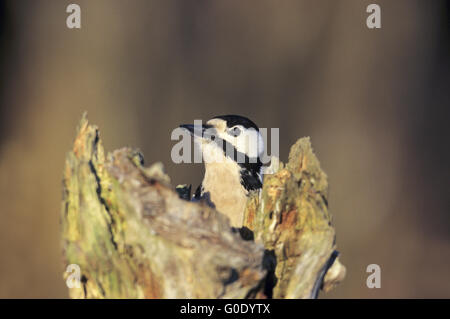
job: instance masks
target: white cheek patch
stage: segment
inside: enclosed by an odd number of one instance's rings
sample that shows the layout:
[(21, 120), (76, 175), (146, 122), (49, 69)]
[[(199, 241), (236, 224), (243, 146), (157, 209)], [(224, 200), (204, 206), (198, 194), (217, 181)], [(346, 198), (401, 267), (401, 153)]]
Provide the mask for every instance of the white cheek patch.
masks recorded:
[[(261, 134), (257, 131), (253, 129), (247, 129), (240, 127), (241, 131), (240, 135), (236, 137), (231, 135), (227, 132), (218, 132), (217, 134), (219, 138), (229, 143), (229, 145), (225, 145), (227, 154), (239, 163), (245, 163), (245, 155), (250, 158), (250, 163), (256, 163), (256, 159), (262, 155), (264, 151), (264, 142)], [(233, 153), (235, 148), (239, 153), (237, 154)], [(237, 155), (237, 159), (233, 157)]]
[(235, 146), (238, 151), (244, 153), (251, 158), (256, 158), (263, 154), (264, 150), (264, 144), (263, 139), (260, 133), (253, 129), (243, 130), (239, 136), (235, 138)]
[[(203, 160), (207, 163), (220, 163), (232, 161), (240, 163), (246, 163), (245, 155), (250, 159), (250, 163), (257, 163), (257, 158), (261, 158), (264, 151), (264, 141), (262, 135), (256, 130), (251, 128), (247, 129), (240, 127), (241, 131), (240, 135), (235, 137), (231, 135), (226, 131), (215, 131), (214, 135), (218, 138), (213, 141), (209, 139), (195, 139), (200, 150), (203, 156)], [(236, 154), (235, 149), (239, 152)]]

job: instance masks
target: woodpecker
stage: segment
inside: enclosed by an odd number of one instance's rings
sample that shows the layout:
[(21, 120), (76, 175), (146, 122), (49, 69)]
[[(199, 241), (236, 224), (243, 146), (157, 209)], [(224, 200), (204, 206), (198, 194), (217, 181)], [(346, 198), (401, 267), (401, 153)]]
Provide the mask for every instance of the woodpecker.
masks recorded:
[(208, 120), (206, 124), (198, 125), (185, 124), (179, 126), (188, 130), (193, 137), (196, 144), (201, 150), (203, 162), (205, 163), (205, 173), (201, 184), (197, 189), (193, 197), (194, 200), (204, 199), (220, 212), (228, 216), (232, 227), (238, 228), (242, 227), (244, 211), (248, 197), (252, 191), (260, 191), (263, 182), (261, 157), (264, 150), (264, 144), (263, 139), (256, 124), (247, 118), (239, 115), (221, 115)]

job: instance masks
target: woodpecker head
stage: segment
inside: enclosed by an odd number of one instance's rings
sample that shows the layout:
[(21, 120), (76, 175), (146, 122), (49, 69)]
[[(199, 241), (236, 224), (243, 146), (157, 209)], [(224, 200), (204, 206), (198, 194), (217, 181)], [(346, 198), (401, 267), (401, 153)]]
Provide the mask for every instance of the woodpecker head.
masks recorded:
[(239, 115), (224, 115), (214, 117), (202, 125), (183, 125), (179, 126), (188, 130), (201, 150), (206, 169), (210, 163), (225, 163), (229, 165), (234, 165), (239, 172), (241, 179), (241, 183), (247, 191), (261, 188), (262, 184), (262, 177), (261, 173), (262, 163), (259, 157), (263, 154), (264, 148), (263, 139), (256, 124), (247, 118)]

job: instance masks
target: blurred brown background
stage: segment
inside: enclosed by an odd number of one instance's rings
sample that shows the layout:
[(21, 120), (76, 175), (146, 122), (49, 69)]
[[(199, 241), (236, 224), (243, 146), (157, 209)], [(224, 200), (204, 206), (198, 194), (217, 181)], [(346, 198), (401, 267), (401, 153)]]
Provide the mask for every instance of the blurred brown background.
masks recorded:
[[(337, 230), (337, 244), (348, 271), (347, 280), (333, 292), (320, 297), (363, 298), (411, 298), (450, 297), (450, 150), (448, 145), (450, 96), (449, 1), (376, 1), (382, 9), (382, 29), (370, 30), (366, 27), (366, 8), (372, 1), (260, 0), (256, 1), (222, 0), (182, 1), (73, 1), (81, 6), (82, 30), (68, 29), (66, 23), (68, 1), (15, 1), (0, 1), (0, 93), (0, 297), (67, 297), (67, 289), (63, 280), (59, 236), (59, 219), (62, 173), (65, 154), (71, 147), (77, 124), (84, 109), (88, 111), (90, 121), (98, 125), (107, 150), (129, 145), (141, 148), (148, 164), (158, 160), (164, 163), (173, 183), (200, 183), (202, 164), (173, 165), (170, 158), (170, 132), (179, 124), (223, 114), (235, 113), (248, 116), (261, 127), (280, 127), (281, 159), (286, 160), (290, 146), (301, 136), (311, 136), (314, 148), (330, 181), (330, 207)], [(368, 289), (366, 267), (373, 262), (381, 266), (381, 289)]]

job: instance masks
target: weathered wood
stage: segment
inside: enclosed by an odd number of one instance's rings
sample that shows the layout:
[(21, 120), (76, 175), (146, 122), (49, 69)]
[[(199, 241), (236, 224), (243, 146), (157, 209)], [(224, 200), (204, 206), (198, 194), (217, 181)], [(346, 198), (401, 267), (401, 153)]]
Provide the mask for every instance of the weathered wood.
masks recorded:
[[(289, 161), (285, 167), (281, 166), (277, 173), (265, 176), (261, 196), (255, 195), (250, 200), (245, 213), (244, 225), (254, 232), (255, 243), (262, 243), (273, 256), (275, 267), (273, 277), (276, 281), (273, 293), (273, 298), (305, 298), (316, 297), (324, 276), (327, 270), (329, 274), (324, 283), (324, 289), (328, 290), (334, 284), (344, 279), (345, 269), (336, 258), (335, 245), (335, 232), (331, 224), (331, 216), (327, 210), (328, 184), (326, 174), (321, 170), (319, 162), (312, 150), (309, 138), (301, 138), (292, 146), (289, 156)], [(333, 266), (330, 272), (329, 266)]]
[(343, 279), (345, 268), (337, 261), (328, 269), (334, 258), (334, 233), (327, 208), (327, 181), (313, 153), (308, 139), (301, 139), (292, 148), (288, 164), (276, 174), (266, 176), (261, 196), (254, 194), (249, 201), (245, 217), (245, 227), (239, 231), (231, 230), (227, 217), (201, 202), (195, 203), (181, 199), (171, 184), (160, 163), (144, 168), (141, 154), (129, 148), (119, 149), (106, 156), (96, 127), (89, 124), (83, 115), (72, 152), (68, 152), (64, 174), (64, 196), (61, 217), (64, 263), (80, 265), (82, 287), (69, 289), (70, 297), (77, 298), (301, 298), (315, 297), (324, 276), (326, 289)]

